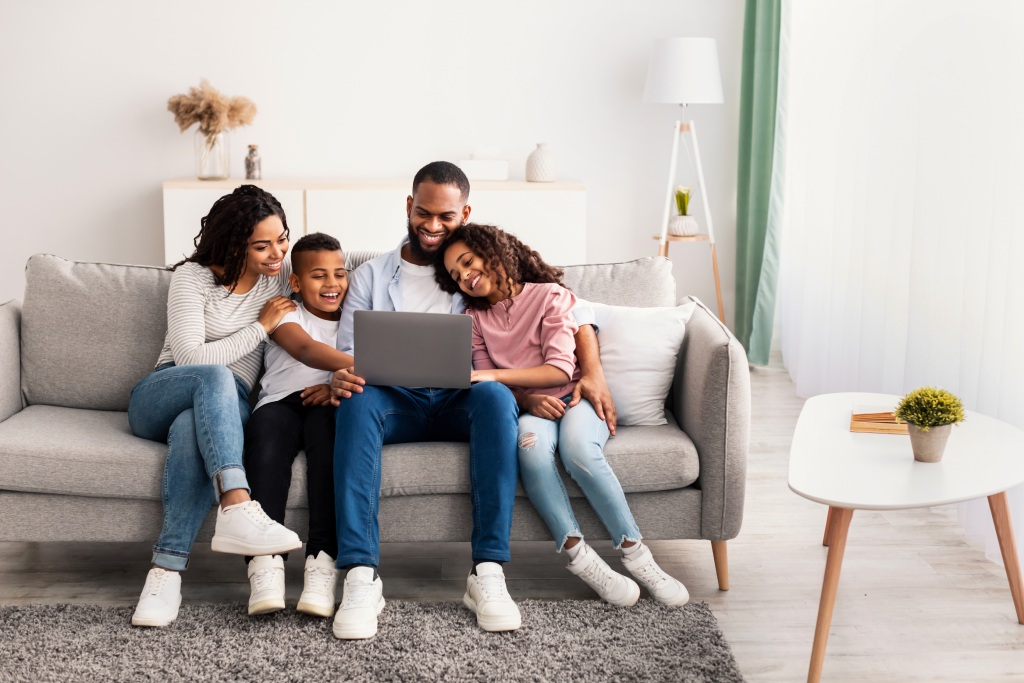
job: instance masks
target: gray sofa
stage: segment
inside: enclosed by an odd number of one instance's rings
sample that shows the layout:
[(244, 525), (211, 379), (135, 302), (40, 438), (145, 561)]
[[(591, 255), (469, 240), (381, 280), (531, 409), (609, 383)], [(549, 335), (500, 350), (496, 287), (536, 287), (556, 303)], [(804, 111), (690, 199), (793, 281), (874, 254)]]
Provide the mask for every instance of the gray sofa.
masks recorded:
[[(165, 334), (165, 304), (170, 272), (153, 267), (73, 262), (49, 255), (35, 255), (27, 263), (24, 303), (9, 301), (0, 308), (0, 541), (154, 541), (161, 521), (160, 488), (166, 445), (132, 436), (125, 413), (132, 385), (153, 368)], [(721, 589), (728, 589), (726, 541), (738, 535), (742, 519), (749, 434), (749, 376), (746, 356), (740, 344), (699, 301), (688, 324), (667, 405), (672, 414), (665, 426), (622, 427), (606, 448), (607, 459), (618, 474), (641, 530), (648, 539), (710, 539)], [(382, 541), (468, 541), (471, 529), (467, 445), (459, 443), (419, 443), (385, 447), (380, 515)], [(613, 305), (670, 307), (676, 303), (671, 264), (664, 258), (647, 258), (627, 263), (567, 267), (566, 282), (580, 297)], [(515, 507), (513, 540), (551, 540), (547, 529), (524, 496)], [(295, 528), (305, 528), (305, 473), (301, 458), (296, 462), (286, 523)], [(581, 500), (574, 506), (584, 533), (591, 538), (608, 538), (592, 510)], [(200, 540), (209, 540), (214, 515), (209, 516)], [(579, 498), (583, 493), (569, 480), (570, 495)]]

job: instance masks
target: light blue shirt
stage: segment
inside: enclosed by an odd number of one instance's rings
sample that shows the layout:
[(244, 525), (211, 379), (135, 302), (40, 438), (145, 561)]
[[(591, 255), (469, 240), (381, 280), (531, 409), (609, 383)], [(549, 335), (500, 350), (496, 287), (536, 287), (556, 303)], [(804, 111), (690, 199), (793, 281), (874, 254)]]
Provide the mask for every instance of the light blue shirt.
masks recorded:
[[(402, 289), (400, 284), (402, 247), (410, 240), (407, 234), (394, 251), (364, 262), (351, 275), (347, 293), (343, 303), (337, 341), (338, 350), (354, 355), (354, 311), (362, 310), (402, 311)], [(579, 325), (593, 325), (596, 329), (594, 308), (579, 298), (572, 312)], [(453, 294), (451, 313), (462, 314), (466, 307), (462, 294)]]

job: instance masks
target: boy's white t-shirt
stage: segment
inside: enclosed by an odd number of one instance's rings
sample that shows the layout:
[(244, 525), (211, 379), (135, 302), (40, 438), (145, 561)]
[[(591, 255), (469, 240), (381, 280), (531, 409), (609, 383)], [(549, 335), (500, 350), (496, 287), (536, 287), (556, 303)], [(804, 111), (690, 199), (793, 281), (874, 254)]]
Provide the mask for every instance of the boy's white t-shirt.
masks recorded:
[[(264, 360), (266, 370), (261, 380), (261, 389), (258, 402), (254, 411), (266, 403), (277, 401), (295, 392), (317, 384), (330, 384), (332, 372), (312, 368), (295, 359), (272, 339), (268, 339), (265, 349)], [(316, 341), (335, 347), (340, 321), (323, 320), (307, 311), (301, 302), (296, 302), (297, 308), (283, 317), (278, 326), (288, 323), (297, 323)]]

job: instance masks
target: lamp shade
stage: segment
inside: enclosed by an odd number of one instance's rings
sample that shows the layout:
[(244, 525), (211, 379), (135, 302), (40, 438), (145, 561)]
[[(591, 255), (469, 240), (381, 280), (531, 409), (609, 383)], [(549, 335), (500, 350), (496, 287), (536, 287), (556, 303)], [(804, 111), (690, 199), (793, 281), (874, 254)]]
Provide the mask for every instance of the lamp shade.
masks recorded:
[(723, 99), (716, 40), (712, 38), (679, 37), (660, 40), (655, 44), (648, 71), (644, 96), (644, 102), (681, 104), (722, 103)]

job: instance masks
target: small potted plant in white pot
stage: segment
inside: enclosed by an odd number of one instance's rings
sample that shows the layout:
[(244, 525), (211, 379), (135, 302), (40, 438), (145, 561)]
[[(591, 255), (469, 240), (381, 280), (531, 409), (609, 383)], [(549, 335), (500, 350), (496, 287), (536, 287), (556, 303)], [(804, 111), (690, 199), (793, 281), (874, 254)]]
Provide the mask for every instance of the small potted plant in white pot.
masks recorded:
[(672, 218), (669, 223), (669, 230), (672, 235), (679, 236), (691, 236), (697, 233), (698, 227), (697, 223), (694, 217), (689, 214), (689, 205), (691, 194), (691, 188), (681, 185), (676, 187), (674, 194), (677, 211), (677, 215)]
[(931, 387), (922, 387), (909, 393), (901, 399), (894, 412), (895, 420), (907, 423), (915, 461), (932, 463), (941, 461), (952, 426), (961, 423), (966, 418), (962, 403), (958, 397), (948, 391)]

